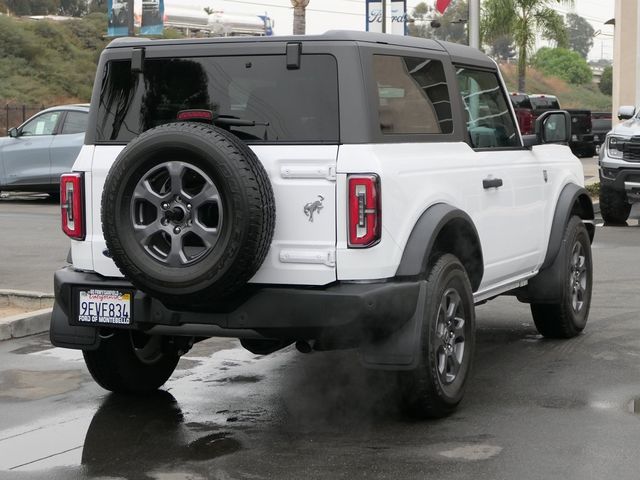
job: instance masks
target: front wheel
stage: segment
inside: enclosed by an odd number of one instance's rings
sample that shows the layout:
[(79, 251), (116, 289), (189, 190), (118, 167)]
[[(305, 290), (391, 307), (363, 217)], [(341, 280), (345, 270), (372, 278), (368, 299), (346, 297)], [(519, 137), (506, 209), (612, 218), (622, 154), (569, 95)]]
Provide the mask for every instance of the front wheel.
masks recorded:
[(401, 381), (402, 401), (406, 411), (413, 416), (421, 418), (441, 418), (453, 412), (462, 399), (466, 382), (470, 374), (475, 342), (475, 317), (472, 290), (466, 271), (458, 259), (450, 254), (444, 254), (434, 263), (427, 278), (426, 293), (423, 309), (423, 323), (421, 337), (420, 359), (416, 368), (408, 372), (401, 372)]
[(607, 185), (601, 183), (600, 188), (600, 208), (602, 217), (605, 223), (616, 225), (624, 224), (628, 218), (631, 209), (631, 205), (627, 200), (625, 191), (615, 189)]
[(531, 304), (531, 310), (534, 322), (539, 333), (548, 338), (570, 338), (579, 334), (585, 327), (589, 313), (592, 290), (592, 265), (591, 246), (588, 233), (581, 219), (574, 215), (566, 226), (562, 243), (563, 251), (558, 253), (565, 257), (561, 275), (563, 288), (561, 299), (558, 303), (548, 304)]
[(167, 381), (175, 369), (179, 359), (178, 349), (170, 343), (170, 337), (158, 336), (152, 336), (139, 332), (122, 330), (113, 333), (101, 339), (98, 349), (83, 351), (85, 362), (90, 373), (95, 381), (102, 387), (107, 390), (118, 393), (148, 393), (156, 390)]

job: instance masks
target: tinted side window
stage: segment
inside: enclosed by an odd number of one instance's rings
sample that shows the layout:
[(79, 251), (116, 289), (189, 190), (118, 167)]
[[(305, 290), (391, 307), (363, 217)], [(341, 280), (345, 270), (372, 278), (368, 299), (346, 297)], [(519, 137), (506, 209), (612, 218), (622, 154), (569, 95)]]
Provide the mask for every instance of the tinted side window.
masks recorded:
[(203, 109), (211, 112), (217, 125), (250, 142), (292, 142), (337, 143), (339, 139), (339, 127), (337, 65), (335, 58), (329, 55), (303, 55), (299, 69), (287, 69), (285, 55), (202, 57), (167, 59), (146, 58), (143, 75), (131, 75), (130, 61), (111, 61), (105, 68), (99, 107), (96, 137), (97, 141), (127, 142), (146, 130), (165, 123), (176, 122), (180, 111), (192, 109)]
[(82, 133), (86, 131), (88, 115), (87, 113), (74, 111), (68, 111), (61, 132), (63, 134), (67, 134)]
[(464, 67), (458, 67), (456, 73), (466, 115), (466, 123), (472, 147), (479, 148), (512, 147), (520, 145), (514, 120), (508, 106), (508, 100), (500, 85), (497, 75), (491, 72), (475, 70)]
[(52, 112), (40, 115), (24, 125), (21, 130), (21, 135), (25, 136), (44, 135), (51, 135), (53, 132), (60, 116), (62, 112)]
[(374, 75), (377, 85), (380, 130), (384, 134), (431, 134), (452, 133), (453, 127), (450, 99), (443, 67), (440, 61), (430, 59), (384, 55), (374, 55), (373, 60)]

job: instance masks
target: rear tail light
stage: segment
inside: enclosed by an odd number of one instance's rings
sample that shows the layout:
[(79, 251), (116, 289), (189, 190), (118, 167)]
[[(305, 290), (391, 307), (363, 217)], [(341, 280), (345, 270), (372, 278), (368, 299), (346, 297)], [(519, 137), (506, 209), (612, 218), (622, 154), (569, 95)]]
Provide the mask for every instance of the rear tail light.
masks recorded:
[(370, 247), (376, 244), (380, 241), (381, 228), (381, 210), (379, 177), (374, 174), (368, 174), (364, 175), (352, 175), (348, 177), (349, 219), (348, 218), (349, 235), (348, 246), (351, 248), (363, 248)]
[(534, 127), (533, 114), (528, 111), (523, 113), (523, 130), (522, 134), (529, 134), (534, 133)]
[(85, 236), (85, 232), (83, 202), (83, 173), (69, 173), (61, 175), (60, 188), (61, 214), (62, 216), (62, 229), (65, 234), (71, 238), (77, 240), (84, 240)]

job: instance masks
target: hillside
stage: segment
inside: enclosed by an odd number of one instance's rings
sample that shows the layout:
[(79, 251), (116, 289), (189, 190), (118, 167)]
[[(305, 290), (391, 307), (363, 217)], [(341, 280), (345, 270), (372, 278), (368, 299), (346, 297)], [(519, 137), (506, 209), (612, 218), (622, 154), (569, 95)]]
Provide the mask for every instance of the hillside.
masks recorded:
[[(581, 86), (569, 84), (563, 80), (556, 77), (547, 76), (531, 68), (527, 68), (526, 87), (527, 93), (543, 93), (556, 95), (562, 108), (582, 108), (589, 109), (593, 111), (610, 111), (612, 107), (612, 98), (601, 93), (596, 84), (590, 84)], [(515, 64), (501, 64), (500, 67), (506, 83), (510, 91), (517, 91), (517, 69)]]
[(84, 18), (65, 21), (37, 20), (4, 16), (0, 16), (0, 102), (53, 105), (58, 103), (83, 102), (89, 101), (99, 54), (108, 42), (103, 36), (106, 24), (106, 14), (92, 14)]

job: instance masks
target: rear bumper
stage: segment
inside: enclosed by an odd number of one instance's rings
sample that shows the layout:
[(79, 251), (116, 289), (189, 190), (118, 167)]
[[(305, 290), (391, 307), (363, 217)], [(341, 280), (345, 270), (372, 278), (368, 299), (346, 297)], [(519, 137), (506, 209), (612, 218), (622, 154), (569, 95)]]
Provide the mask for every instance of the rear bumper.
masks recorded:
[(415, 315), (420, 285), (419, 281), (389, 281), (363, 284), (347, 283), (336, 283), (323, 288), (275, 287), (268, 286), (253, 288), (232, 304), (212, 306), (205, 311), (191, 311), (168, 308), (161, 301), (136, 290), (126, 280), (103, 277), (94, 273), (80, 272), (68, 267), (57, 271), (54, 278), (55, 304), (51, 328), (51, 340), (54, 345), (71, 348), (91, 349), (97, 347), (99, 327), (70, 325), (69, 318), (73, 315), (75, 290), (79, 288), (116, 289), (134, 289), (132, 322), (127, 328), (161, 334), (200, 336), (222, 336), (244, 338), (316, 339), (325, 336), (349, 338), (353, 341), (368, 340), (396, 331)]

